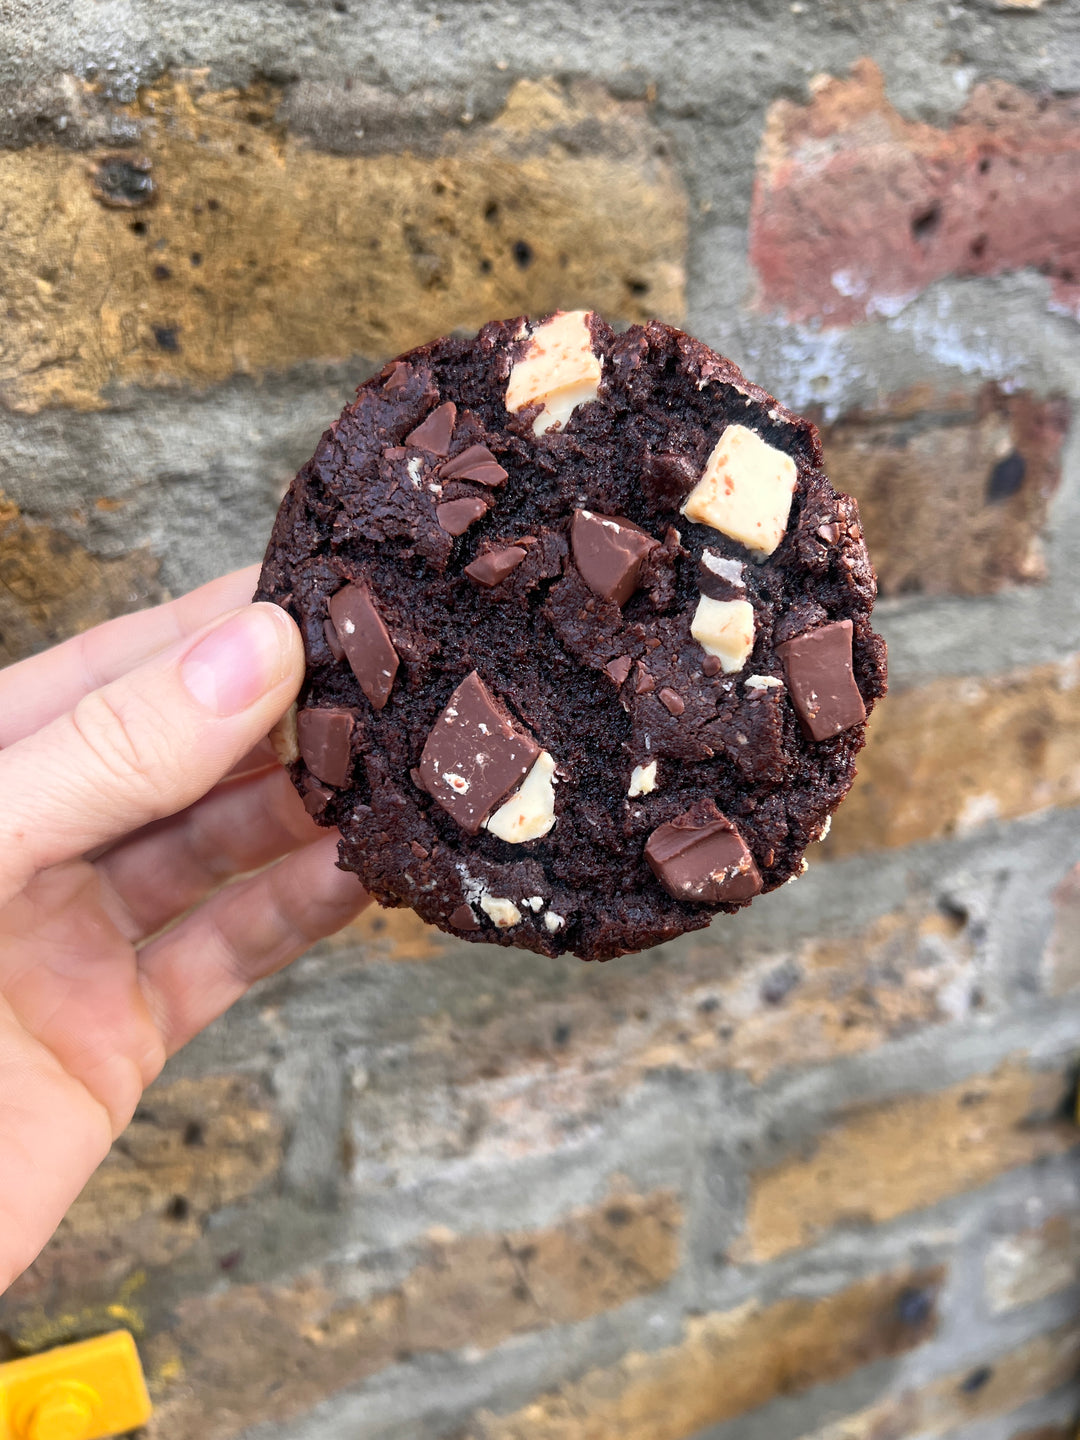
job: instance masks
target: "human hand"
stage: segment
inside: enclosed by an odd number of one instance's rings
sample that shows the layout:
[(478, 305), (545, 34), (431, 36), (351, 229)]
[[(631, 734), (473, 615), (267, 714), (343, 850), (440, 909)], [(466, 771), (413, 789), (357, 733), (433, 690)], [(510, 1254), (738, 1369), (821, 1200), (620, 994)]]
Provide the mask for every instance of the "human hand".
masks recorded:
[(33, 1260), (135, 1109), (143, 1090), (170, 1056), (249, 988), (349, 921), (369, 900), (354, 877), (335, 868), (336, 836), (315, 826), (263, 738), (297, 695), (305, 665), (300, 634), (291, 619), (274, 605), (248, 605), (258, 574), (255, 567), (224, 577), (166, 606), (118, 619), (0, 672), (0, 1293)]

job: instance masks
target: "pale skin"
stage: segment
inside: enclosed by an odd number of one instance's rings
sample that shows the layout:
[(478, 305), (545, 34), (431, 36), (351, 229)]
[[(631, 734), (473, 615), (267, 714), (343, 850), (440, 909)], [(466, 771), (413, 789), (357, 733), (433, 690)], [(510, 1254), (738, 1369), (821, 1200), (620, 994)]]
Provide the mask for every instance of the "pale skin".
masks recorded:
[(174, 1053), (263, 977), (285, 966), (318, 939), (339, 930), (369, 902), (355, 877), (336, 868), (336, 835), (315, 826), (263, 738), (296, 697), (305, 670), (301, 637), (292, 620), (274, 606), (248, 604), (258, 574), (254, 567), (222, 578), (169, 604), (110, 622), (0, 673), (0, 1294), (33, 1261), (131, 1116), (143, 1091)]

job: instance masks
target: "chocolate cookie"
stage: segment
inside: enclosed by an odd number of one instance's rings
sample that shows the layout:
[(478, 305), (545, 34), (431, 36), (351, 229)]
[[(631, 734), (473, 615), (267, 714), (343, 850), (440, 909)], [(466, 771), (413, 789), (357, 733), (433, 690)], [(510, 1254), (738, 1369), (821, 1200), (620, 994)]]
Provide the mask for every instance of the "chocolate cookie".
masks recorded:
[(601, 960), (699, 928), (800, 873), (805, 846), (821, 837), (852, 781), (867, 712), (885, 689), (885, 646), (869, 625), (876, 585), (853, 502), (828, 484), (817, 432), (701, 343), (659, 322), (616, 333), (597, 316), (581, 312), (487, 324), (474, 339), (443, 338), (407, 354), (363, 385), (295, 480), (278, 514), (257, 594), (288, 609), (302, 629), (309, 665), (300, 701), (291, 772), (311, 814), (341, 831), (341, 860), (385, 906), (411, 905), (425, 920), (463, 937)]

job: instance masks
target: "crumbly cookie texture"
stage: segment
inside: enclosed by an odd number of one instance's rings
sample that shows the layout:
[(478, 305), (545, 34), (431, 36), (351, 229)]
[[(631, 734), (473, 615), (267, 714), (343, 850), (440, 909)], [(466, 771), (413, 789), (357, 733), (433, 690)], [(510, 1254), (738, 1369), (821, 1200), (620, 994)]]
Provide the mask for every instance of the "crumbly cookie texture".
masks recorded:
[(399, 358), (362, 386), (296, 478), (278, 513), (257, 595), (286, 607), (301, 626), (309, 662), (291, 744), (282, 752), (310, 814), (341, 831), (340, 858), (385, 906), (411, 905), (425, 920), (461, 937), (598, 960), (640, 949), (696, 928), (803, 873), (805, 846), (822, 836), (853, 778), (867, 715), (886, 688), (885, 645), (869, 624), (876, 586), (853, 499), (833, 491), (823, 471), (818, 433), (697, 340), (658, 322), (617, 333), (591, 312), (558, 313), (546, 319), (493, 322), (471, 339), (443, 338)]

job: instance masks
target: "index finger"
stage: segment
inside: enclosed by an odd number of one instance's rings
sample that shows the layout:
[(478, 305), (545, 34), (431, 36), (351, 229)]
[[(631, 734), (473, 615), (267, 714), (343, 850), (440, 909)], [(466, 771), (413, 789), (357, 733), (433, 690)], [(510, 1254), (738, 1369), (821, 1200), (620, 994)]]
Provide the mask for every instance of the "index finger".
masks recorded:
[(227, 574), (166, 604), (108, 621), (40, 654), (0, 670), (0, 749), (11, 745), (73, 709), (84, 696), (121, 676), (170, 645), (205, 626), (209, 621), (252, 600), (260, 568), (254, 565)]

